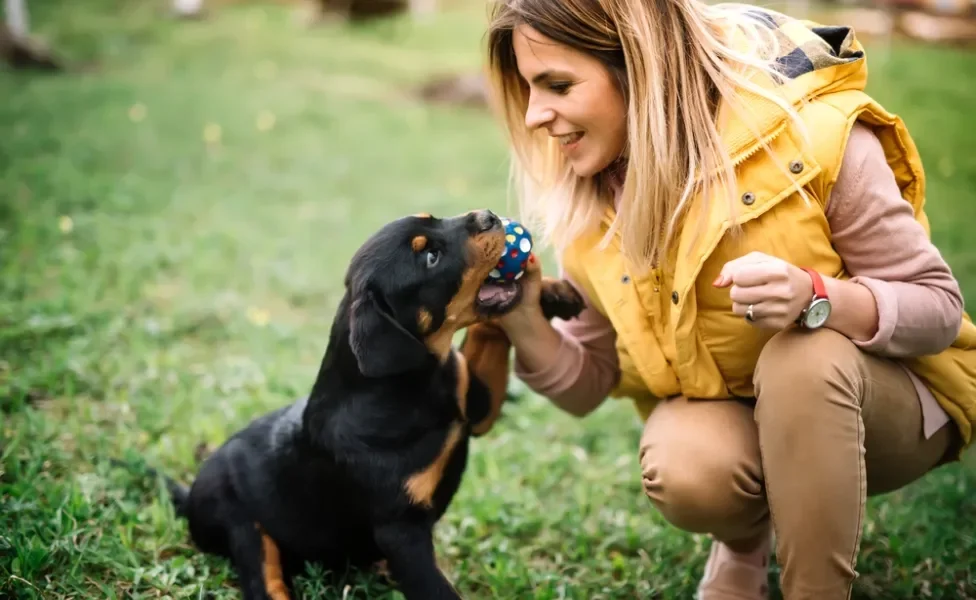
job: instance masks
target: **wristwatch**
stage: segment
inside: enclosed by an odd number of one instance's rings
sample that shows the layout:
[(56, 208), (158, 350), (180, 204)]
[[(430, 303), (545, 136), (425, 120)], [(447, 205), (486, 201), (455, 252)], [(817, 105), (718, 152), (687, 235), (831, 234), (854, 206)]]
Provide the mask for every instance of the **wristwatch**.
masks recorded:
[(831, 306), (822, 277), (817, 271), (804, 267), (800, 268), (809, 274), (813, 282), (813, 297), (810, 303), (801, 313), (796, 321), (798, 326), (808, 329), (816, 329), (824, 325), (830, 314), (831, 310)]

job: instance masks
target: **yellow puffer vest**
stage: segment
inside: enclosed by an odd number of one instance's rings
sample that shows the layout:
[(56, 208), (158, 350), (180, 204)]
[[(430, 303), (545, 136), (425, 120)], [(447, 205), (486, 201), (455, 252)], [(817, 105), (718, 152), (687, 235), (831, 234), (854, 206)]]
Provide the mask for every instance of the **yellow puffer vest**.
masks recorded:
[[(759, 115), (758, 136), (743, 122), (731, 118), (723, 129), (723, 140), (735, 163), (741, 210), (732, 216), (725, 201), (713, 201), (704, 234), (692, 238), (702, 208), (694, 204), (686, 218), (689, 233), (681, 236), (667, 266), (638, 274), (625, 263), (616, 237), (604, 251), (597, 244), (615, 215), (608, 209), (600, 231), (574, 241), (561, 258), (565, 270), (581, 285), (595, 309), (608, 317), (618, 334), (617, 349), (622, 375), (611, 396), (632, 398), (642, 419), (646, 419), (658, 399), (678, 395), (700, 398), (752, 397), (752, 377), (759, 353), (773, 333), (753, 327), (732, 312), (728, 290), (711, 286), (725, 262), (754, 250), (764, 252), (837, 278), (850, 278), (832, 245), (824, 208), (838, 174), (849, 133), (856, 120), (872, 125), (880, 139), (905, 199), (913, 205), (917, 220), (929, 231), (924, 205), (925, 180), (919, 154), (903, 122), (864, 93), (867, 71), (863, 50), (848, 29), (822, 27), (806, 22), (788, 20), (774, 14), (766, 19), (789, 41), (781, 63), (792, 78), (778, 88), (783, 98), (798, 108), (812, 143), (804, 148), (799, 134), (780, 112), (758, 96), (750, 95), (750, 114)], [(959, 427), (966, 445), (970, 444), (976, 410), (976, 329), (967, 314), (955, 343), (941, 354), (904, 360), (923, 381)], [(795, 177), (812, 200), (807, 206), (790, 179)], [(742, 224), (741, 237), (725, 235), (733, 224)], [(763, 153), (759, 140), (769, 141), (773, 154)]]

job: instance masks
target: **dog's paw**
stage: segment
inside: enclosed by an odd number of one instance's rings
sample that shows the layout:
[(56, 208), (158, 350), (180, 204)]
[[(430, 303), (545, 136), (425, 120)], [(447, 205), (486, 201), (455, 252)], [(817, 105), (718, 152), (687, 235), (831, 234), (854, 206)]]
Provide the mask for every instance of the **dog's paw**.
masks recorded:
[(565, 321), (579, 316), (585, 306), (583, 298), (575, 288), (566, 280), (550, 278), (543, 278), (541, 290), (540, 302), (543, 313), (547, 320), (557, 316)]
[(370, 570), (372, 574), (380, 579), (388, 582), (392, 582), (393, 578), (386, 559), (382, 559), (373, 563), (372, 564)]

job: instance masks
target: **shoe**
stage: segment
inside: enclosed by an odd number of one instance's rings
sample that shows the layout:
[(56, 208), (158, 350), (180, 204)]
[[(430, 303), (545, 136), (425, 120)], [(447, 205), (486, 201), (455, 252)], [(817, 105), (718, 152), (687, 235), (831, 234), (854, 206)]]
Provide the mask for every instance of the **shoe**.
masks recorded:
[(724, 544), (716, 540), (712, 544), (709, 557), (706, 563), (703, 577), (698, 586), (697, 600), (769, 600), (768, 579), (769, 559), (771, 551), (771, 535), (766, 535), (756, 549), (747, 553), (735, 553)]

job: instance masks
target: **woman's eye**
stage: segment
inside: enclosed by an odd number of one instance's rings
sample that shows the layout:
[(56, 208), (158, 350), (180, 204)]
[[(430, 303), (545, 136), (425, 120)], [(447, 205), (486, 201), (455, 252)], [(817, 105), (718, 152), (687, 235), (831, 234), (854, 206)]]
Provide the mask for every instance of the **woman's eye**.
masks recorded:
[(564, 94), (568, 91), (571, 86), (570, 82), (554, 82), (549, 85), (550, 90), (558, 94)]
[(438, 262), (440, 257), (440, 253), (436, 250), (430, 250), (427, 254), (426, 262), (428, 268), (434, 267)]

